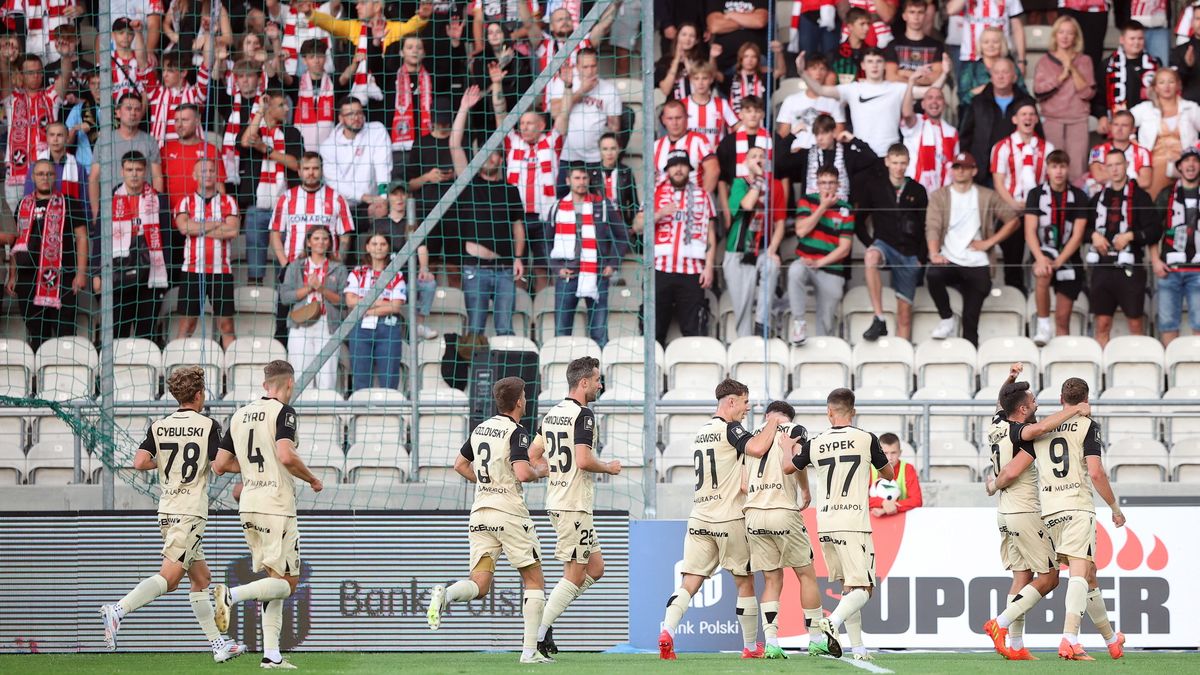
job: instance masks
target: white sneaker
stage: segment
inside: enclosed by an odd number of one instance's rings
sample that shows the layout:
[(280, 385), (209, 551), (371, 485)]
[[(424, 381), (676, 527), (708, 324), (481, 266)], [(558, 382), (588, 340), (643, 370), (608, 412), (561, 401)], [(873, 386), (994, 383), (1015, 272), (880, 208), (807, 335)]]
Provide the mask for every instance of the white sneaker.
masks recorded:
[(100, 614), (103, 622), (105, 643), (110, 651), (115, 651), (117, 647), (116, 635), (119, 630), (121, 620), (118, 614), (116, 605), (110, 604), (105, 604), (100, 607)]
[(288, 660), (281, 658), (281, 660), (277, 662), (272, 661), (264, 656), (259, 666), (264, 669), (298, 669), (295, 665), (291, 664)]
[(874, 656), (869, 652), (865, 650), (859, 651), (854, 651), (853, 656), (853, 660), (864, 661), (875, 661)]
[(246, 647), (231, 640), (225, 639), (222, 646), (213, 650), (213, 658), (216, 663), (223, 663), (242, 655), (246, 652)]
[(793, 319), (791, 326), (791, 334), (790, 332), (791, 343), (796, 346), (801, 346), (805, 344), (807, 338), (806, 321), (802, 319)]
[(217, 584), (213, 586), (214, 608), (214, 622), (219, 632), (224, 633), (228, 630), (230, 616), (232, 604), (229, 588), (224, 584)]
[(1036, 331), (1033, 340), (1036, 346), (1041, 347), (1045, 346), (1054, 336), (1054, 330), (1049, 318), (1043, 319), (1039, 317), (1037, 321)]
[(417, 325), (416, 331), (418, 336), (423, 339), (429, 340), (437, 338), (440, 332), (422, 323)]
[(956, 318), (952, 317), (947, 319), (941, 319), (932, 331), (930, 337), (939, 340), (948, 338), (955, 335), (957, 326)]
[(523, 664), (556, 663), (554, 659), (536, 651), (530, 656), (522, 655), (519, 662)]
[(440, 615), (444, 608), (445, 604), (445, 595), (446, 589), (444, 585), (438, 584), (431, 588), (429, 606), (427, 610), (427, 619), (430, 630), (438, 630), (440, 626)]

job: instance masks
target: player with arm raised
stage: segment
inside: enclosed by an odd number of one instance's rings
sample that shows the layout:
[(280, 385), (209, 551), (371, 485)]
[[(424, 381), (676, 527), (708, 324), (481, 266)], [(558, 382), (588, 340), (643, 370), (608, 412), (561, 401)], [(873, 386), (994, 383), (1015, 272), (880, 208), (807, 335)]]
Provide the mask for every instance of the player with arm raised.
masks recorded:
[(239, 503), (240, 520), (244, 536), (251, 552), (254, 573), (266, 569), (268, 577), (232, 589), (220, 583), (214, 588), (217, 627), (224, 631), (227, 627), (233, 603), (257, 599), (262, 605), (263, 668), (295, 669), (294, 665), (281, 657), (280, 648), (284, 601), (296, 591), (301, 567), (293, 476), (307, 482), (315, 493), (323, 489), (322, 482), (311, 473), (297, 453), (298, 445), (296, 412), (289, 404), (295, 384), (293, 367), (285, 360), (274, 360), (265, 365), (263, 388), (267, 395), (239, 409), (234, 413), (213, 466), (217, 473), (242, 473), (242, 487)]
[[(894, 472), (875, 435), (853, 426), (855, 397), (853, 391), (839, 387), (827, 396), (827, 415), (832, 427), (813, 438), (799, 443), (788, 439), (781, 441), (785, 449), (794, 454), (792, 462), (797, 470), (803, 470), (811, 464), (817, 468), (818, 482), (825, 486), (824, 496), (817, 510), (819, 537), (830, 581), (843, 581), (843, 594), (838, 606), (829, 617), (820, 619), (819, 625), (826, 638), (829, 653), (839, 657), (842, 651), (836, 633), (844, 623), (852, 636), (861, 632), (860, 610), (870, 598), (875, 582), (874, 550), (869, 512), (870, 466), (874, 466), (882, 478), (894, 480)], [(869, 660), (870, 656), (864, 648), (856, 648), (855, 659)]]
[[(1116, 660), (1123, 656), (1124, 634), (1113, 631), (1099, 589), (1093, 557), (1096, 532), (1093, 487), (1110, 507), (1114, 526), (1123, 527), (1125, 520), (1112, 489), (1101, 459), (1102, 444), (1099, 424), (1082, 414), (1077, 414), (1056, 426), (1053, 432), (1037, 440), (1032, 447), (1026, 446), (987, 486), (989, 493), (1009, 487), (1030, 463), (1036, 462), (1042, 515), (1046, 532), (1054, 547), (1058, 563), (1067, 563), (1070, 576), (1066, 590), (1064, 630), (1058, 653), (1061, 658), (1069, 660), (1093, 660), (1078, 642), (1082, 616), (1085, 611), (1105, 640), (1111, 657)], [(1062, 385), (1060, 400), (1065, 408), (1088, 402), (1089, 386), (1080, 378), (1068, 378)]]
[(594, 413), (586, 406), (596, 400), (601, 390), (601, 378), (598, 358), (584, 356), (569, 362), (566, 374), (569, 391), (567, 398), (550, 409), (543, 419), (529, 450), (530, 457), (540, 464), (544, 453), (549, 469), (546, 508), (557, 535), (555, 558), (564, 563), (563, 574), (547, 600), (538, 632), (537, 650), (548, 658), (559, 651), (553, 639), (552, 625), (568, 606), (601, 577), (604, 571), (604, 563), (593, 520), (594, 488), (593, 473), (619, 475), (621, 467), (619, 460), (601, 462), (593, 453), (593, 441), (596, 429)]
[[(996, 651), (1010, 660), (1036, 660), (1023, 645), (1024, 614), (1058, 585), (1059, 571), (1054, 549), (1042, 521), (1038, 495), (1037, 471), (1028, 465), (1000, 495), (997, 523), (1001, 537), (1001, 561), (1013, 576), (1005, 611), (984, 625), (984, 631), (993, 641)], [(1088, 403), (1063, 407), (1061, 411), (1041, 421), (1035, 421), (1038, 404), (1028, 382), (1016, 382), (1023, 369), (1023, 363), (1011, 365), (1009, 376), (1000, 389), (998, 408), (988, 432), (993, 472), (998, 475), (1026, 448), (1032, 448), (1035, 440), (1053, 431), (1061, 424), (1077, 414), (1085, 416), (1091, 412)], [(1005, 645), (1006, 635), (1010, 645)]]
[(497, 560), (502, 552), (521, 575), (523, 591), (522, 610), (524, 625), (521, 663), (552, 663), (553, 659), (537, 651), (537, 635), (545, 606), (544, 579), (540, 558), (540, 544), (524, 498), (523, 483), (537, 481), (549, 474), (545, 460), (532, 460), (529, 453), (530, 434), (519, 422), (526, 410), (525, 381), (516, 377), (507, 377), (495, 382), (492, 390), (498, 414), (479, 424), (462, 447), (454, 465), (455, 471), (475, 485), (475, 495), (469, 523), (470, 577), (446, 587), (440, 584), (431, 589), (427, 617), (430, 629), (438, 630), (442, 614), (452, 602), (466, 602), (485, 597), (491, 589)]
[(765, 410), (767, 414), (777, 413), (785, 419), (777, 428), (771, 445), (760, 452), (758, 447), (747, 447), (745, 516), (752, 572), (761, 572), (764, 577), (764, 589), (760, 600), (766, 645), (764, 657), (772, 659), (787, 658), (777, 642), (779, 602), (784, 582), (784, 570), (791, 567), (801, 585), (800, 595), (806, 624), (809, 630), (809, 654), (830, 653), (818, 626), (823, 615), (813, 562), (813, 551), (801, 512), (811, 501), (806, 471), (797, 470), (791, 462), (791, 453), (782, 448), (778, 439), (784, 437), (801, 442), (808, 437), (804, 426), (792, 423), (796, 411), (786, 401), (772, 401)]
[(246, 647), (223, 637), (217, 628), (208, 589), (211, 577), (202, 546), (209, 506), (207, 492), (210, 462), (215, 458), (221, 430), (218, 422), (202, 413), (205, 403), (204, 371), (196, 365), (176, 369), (167, 379), (167, 389), (180, 405), (177, 411), (153, 423), (134, 457), (133, 468), (144, 471), (157, 470), (161, 493), (158, 511), (159, 524), (164, 541), (162, 552), (163, 561), (159, 573), (144, 580), (116, 604), (105, 604), (100, 609), (108, 649), (116, 650), (116, 635), (125, 616), (160, 596), (175, 590), (186, 573), (191, 582), (190, 602), (197, 620), (211, 645), (214, 660), (219, 663), (241, 655)]
[(753, 435), (740, 424), (749, 409), (749, 388), (734, 379), (726, 379), (716, 386), (715, 394), (718, 404), (715, 416), (697, 432), (693, 442), (696, 482), (693, 507), (688, 522), (682, 562), (682, 584), (668, 599), (662, 630), (659, 637), (660, 659), (675, 660), (674, 634), (693, 596), (704, 582), (722, 567), (733, 575), (738, 595), (736, 606), (744, 642), (743, 658), (763, 658), (763, 646), (757, 642), (759, 606), (755, 593), (744, 514), (745, 497), (743, 471), (745, 453), (751, 452), (757, 457), (767, 450), (775, 437), (778, 426), (786, 421), (781, 413), (767, 413), (763, 429)]

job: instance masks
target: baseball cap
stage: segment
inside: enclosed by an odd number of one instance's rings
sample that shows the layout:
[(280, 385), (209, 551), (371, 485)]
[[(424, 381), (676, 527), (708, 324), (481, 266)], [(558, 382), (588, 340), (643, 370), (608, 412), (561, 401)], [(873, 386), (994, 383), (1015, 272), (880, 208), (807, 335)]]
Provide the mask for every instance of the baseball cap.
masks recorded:
[(692, 168), (689, 156), (684, 150), (676, 150), (668, 153), (665, 168), (669, 168), (678, 164), (686, 165), (689, 169)]
[(961, 152), (952, 159), (951, 167), (962, 166), (969, 168), (977, 168), (977, 164), (975, 158), (969, 153), (965, 152)]
[(1184, 149), (1180, 157), (1175, 163), (1177, 167), (1181, 165), (1185, 159), (1192, 158), (1200, 159), (1200, 148), (1194, 147), (1190, 147), (1185, 149)]

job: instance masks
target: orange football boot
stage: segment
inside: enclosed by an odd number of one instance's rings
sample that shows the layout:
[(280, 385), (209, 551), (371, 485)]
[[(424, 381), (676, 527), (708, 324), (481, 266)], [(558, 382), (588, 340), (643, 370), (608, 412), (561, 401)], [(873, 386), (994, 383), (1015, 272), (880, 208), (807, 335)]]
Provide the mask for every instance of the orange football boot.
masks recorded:
[(988, 620), (983, 627), (984, 633), (990, 637), (993, 643), (995, 651), (1002, 656), (1011, 659), (1011, 652), (1006, 645), (1006, 640), (1008, 632), (1006, 628), (1000, 627), (995, 618)]
[(673, 637), (665, 628), (660, 634), (659, 641), (660, 659), (665, 660), (676, 660)]
[(1106, 646), (1112, 659), (1116, 660), (1122, 658), (1124, 653), (1123, 648), (1125, 641), (1125, 637), (1122, 632), (1116, 632), (1116, 641)]
[(1073, 645), (1068, 642), (1066, 638), (1063, 638), (1060, 643), (1058, 654), (1060, 658), (1067, 660), (1094, 661), (1095, 659), (1087, 654), (1082, 645), (1077, 643)]

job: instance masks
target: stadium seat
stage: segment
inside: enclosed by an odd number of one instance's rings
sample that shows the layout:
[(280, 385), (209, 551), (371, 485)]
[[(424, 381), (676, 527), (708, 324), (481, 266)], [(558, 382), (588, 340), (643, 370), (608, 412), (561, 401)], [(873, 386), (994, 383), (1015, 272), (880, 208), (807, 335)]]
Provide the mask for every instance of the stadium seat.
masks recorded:
[[(1069, 323), (1069, 332), (1073, 335), (1087, 335), (1087, 325), (1089, 314), (1089, 308), (1088, 297), (1082, 293), (1072, 304), (1072, 311)], [(1027, 299), (1026, 308), (1028, 334), (1033, 335), (1036, 331), (1037, 314), (1036, 309), (1036, 297), (1034, 293), (1030, 293)], [(1055, 317), (1054, 310), (1056, 303), (1057, 293), (1050, 293), (1050, 317)]]
[[(232, 402), (239, 407), (259, 399), (265, 394), (261, 386), (246, 386), (228, 389), (221, 400), (225, 401)], [(229, 424), (223, 424), (226, 428)]]
[(543, 391), (552, 393), (553, 398), (563, 398), (567, 395), (566, 370), (571, 361), (582, 356), (592, 356), (598, 359), (602, 356), (602, 351), (598, 344), (586, 337), (574, 336), (553, 337), (543, 342), (542, 348), (539, 354), (539, 370)]
[(534, 353), (538, 353), (538, 346), (534, 341), (528, 338), (516, 335), (511, 336), (493, 336), (488, 339), (490, 349), (494, 351), (525, 351)]
[(711, 410), (715, 405), (713, 389), (675, 389), (667, 391), (663, 397), (663, 401), (687, 401), (705, 410), (698, 412), (673, 411), (674, 409), (665, 406), (658, 409), (664, 414), (663, 430), (663, 442), (668, 443), (683, 440), (691, 443), (698, 429), (713, 417)]
[(807, 412), (799, 410), (792, 422), (804, 426), (811, 436), (828, 427), (829, 423), (826, 411), (826, 401), (830, 388), (799, 388), (788, 392), (787, 401), (795, 405), (800, 401), (818, 401), (818, 409)]
[(667, 444), (658, 463), (660, 473), (659, 477), (662, 482), (694, 485), (696, 481), (695, 461), (691, 438), (674, 440)]
[[(457, 404), (452, 409), (441, 407), (421, 410), (417, 418), (417, 434), (411, 446), (418, 455), (418, 463), (426, 456), (434, 458), (450, 458), (450, 467), (453, 463), (453, 456), (460, 450), (470, 431), (467, 413), (468, 399), (466, 393), (447, 387), (421, 391), (421, 402), (448, 403)], [(406, 473), (409, 468), (406, 464), (403, 469)]]
[(608, 334), (609, 341), (632, 336), (639, 336), (643, 334), (641, 315), (642, 301), (642, 294), (640, 286), (627, 286), (623, 287), (610, 287), (609, 295)]
[(1124, 336), (1111, 339), (1103, 351), (1103, 358), (1106, 388), (1119, 387), (1138, 387), (1152, 389), (1157, 397), (1163, 391), (1164, 373), (1164, 351), (1160, 342), (1156, 339), (1146, 336)]
[(863, 341), (855, 345), (853, 350), (854, 380), (856, 388), (873, 387), (880, 387), (896, 389), (904, 392), (903, 398), (908, 398), (908, 393), (912, 391), (912, 373), (914, 358), (913, 346), (907, 340), (891, 337), (884, 337), (874, 342)]
[(1156, 440), (1141, 438), (1128, 438), (1115, 442), (1111, 442), (1107, 445), (1104, 461), (1113, 481), (1120, 482), (1158, 483), (1167, 480), (1169, 475), (1168, 453), (1165, 447)]
[(305, 390), (296, 398), (297, 416), (297, 437), (300, 454), (310, 468), (317, 467), (326, 470), (326, 475), (318, 475), (325, 482), (336, 483), (340, 481), (344, 457), (344, 424), (342, 418), (333, 407), (321, 408), (321, 404), (334, 404), (342, 402), (342, 396), (336, 391), (310, 388)]
[[(1092, 416), (1100, 421), (1103, 440), (1108, 443), (1128, 438), (1155, 439), (1159, 437), (1157, 416), (1160, 410), (1158, 406), (1133, 406), (1125, 404), (1110, 405), (1115, 402), (1139, 399), (1159, 399), (1158, 392), (1146, 387), (1118, 387), (1106, 389), (1098, 398), (1092, 397), (1093, 408)], [(1112, 412), (1122, 413), (1122, 416), (1110, 416)], [(1129, 413), (1139, 413), (1135, 416), (1128, 416)]]
[(275, 335), (276, 321), (277, 294), (275, 288), (268, 286), (237, 286), (234, 293), (235, 329), (238, 337), (254, 337), (271, 338)]
[[(512, 322), (513, 331), (516, 336), (528, 337), (534, 335), (532, 328), (533, 324), (533, 301), (525, 291), (519, 288), (515, 292), (515, 298)], [(491, 337), (496, 335), (494, 323), (494, 312), (487, 312), (484, 335)]]
[(841, 387), (850, 387), (852, 383), (851, 375), (852, 350), (849, 344), (839, 338), (826, 336), (811, 338), (802, 347), (792, 347), (790, 352), (791, 362), (792, 386), (797, 389), (812, 390), (825, 390), (826, 394), (833, 389)]
[[(1019, 380), (1030, 382), (1033, 389), (1037, 390), (1040, 386), (1039, 369), (1041, 358), (1039, 350), (1031, 339), (1023, 337), (999, 337), (982, 341), (977, 352), (977, 367), (981, 388), (994, 387), (998, 389), (1006, 380), (1012, 363), (1019, 361), (1025, 365)], [(997, 397), (991, 396), (992, 401)]]
[(735, 339), (729, 346), (727, 353), (727, 363), (729, 376), (747, 385), (752, 400), (781, 397), (787, 392), (788, 366), (788, 345), (779, 339), (764, 340), (760, 337), (744, 337)]
[[(51, 414), (33, 417), (33, 443), (60, 443), (66, 445), (74, 444), (75, 432), (67, 422), (55, 415)], [(143, 439), (137, 438), (138, 443)]]
[[(930, 414), (930, 439), (935, 441), (946, 438), (970, 439), (971, 433), (970, 414), (965, 410), (959, 414)], [(968, 400), (972, 398), (971, 394), (966, 390), (949, 387), (928, 386), (917, 390), (912, 396), (912, 401)], [(916, 415), (914, 419), (914, 438), (924, 442), (924, 425), (923, 416)], [(944, 407), (939, 412), (947, 412)]]
[(941, 439), (933, 443), (930, 448), (930, 478), (935, 481), (949, 483), (968, 483), (976, 481), (981, 463), (980, 456), (974, 445), (965, 440)]
[(443, 334), (456, 334), (461, 335), (466, 332), (467, 320), (465, 297), (462, 291), (456, 288), (445, 286), (439, 286), (434, 293), (434, 299), (430, 315), (425, 319), (425, 324)]
[[(862, 341), (862, 334), (870, 325), (875, 315), (873, 307), (870, 301), (868, 290), (865, 286), (856, 286), (847, 290), (841, 304), (841, 312), (845, 327), (844, 334), (850, 345), (856, 345)], [(894, 335), (896, 331), (896, 307), (897, 301), (894, 293), (887, 289), (881, 295), (885, 321), (889, 329), (889, 333)]]
[(224, 372), (225, 354), (218, 343), (212, 339), (192, 338), (171, 340), (163, 351), (163, 364), (162, 369), (164, 381), (180, 366), (197, 365), (204, 369), (207, 394), (210, 398), (219, 398), (224, 389), (222, 385), (222, 376)]
[[(646, 397), (645, 377), (647, 358), (644, 337), (618, 337), (610, 340), (602, 349), (601, 364), (604, 374), (604, 384), (606, 392), (620, 392), (634, 399)], [(663, 369), (665, 353), (661, 345), (655, 344), (654, 353), (655, 383), (651, 396), (662, 393)]]
[(646, 463), (641, 443), (635, 444), (615, 443), (600, 447), (598, 456), (601, 461), (621, 460), (621, 473), (617, 476), (599, 474), (595, 476), (596, 482), (606, 487), (596, 490), (596, 508), (623, 508), (628, 509), (630, 504), (639, 504), (643, 502), (643, 479)]
[(878, 435), (890, 432), (896, 434), (902, 438), (908, 437), (908, 430), (905, 415), (891, 412), (875, 412), (869, 407), (861, 404), (861, 402), (888, 400), (905, 400), (909, 398), (907, 390), (896, 388), (868, 386), (855, 390), (858, 414), (854, 425)]
[[(30, 449), (26, 458), (26, 479), (28, 483), (42, 485), (66, 485), (74, 482), (74, 447), (72, 443), (46, 442), (44, 443), (35, 443)], [(81, 458), (84, 477), (88, 476), (88, 454), (84, 451)]]
[(961, 338), (951, 338), (943, 340), (928, 340), (918, 345), (915, 354), (918, 387), (948, 388), (973, 393), (975, 389), (975, 367), (977, 360), (976, 348), (968, 341)]
[(993, 286), (982, 307), (979, 324), (979, 340), (983, 341), (995, 337), (1022, 336), (1026, 322), (1026, 300), (1023, 293), (1011, 286)]
[(113, 348), (113, 373), (115, 390), (130, 394), (130, 400), (139, 401), (156, 400), (158, 396), (160, 371), (162, 367), (162, 354), (155, 342), (145, 339), (116, 339)]
[(1175, 443), (1171, 447), (1170, 455), (1172, 476), (1175, 482), (1196, 484), (1200, 482), (1200, 439), (1191, 439)]
[[(912, 336), (917, 340), (926, 341), (934, 328), (939, 322), (941, 318), (926, 285), (917, 287), (914, 298), (912, 322)], [(947, 288), (952, 313), (956, 317), (962, 317), (962, 297), (960, 292), (953, 288)], [(895, 334), (889, 327), (890, 334)]]
[[(432, 339), (417, 341), (417, 353), (420, 387), (443, 387), (448, 386), (443, 379), (441, 368), (446, 349), (446, 341), (444, 336), (440, 335)], [(402, 369), (405, 373), (411, 362), (410, 347), (407, 341), (404, 345), (403, 363), (405, 367)]]
[(913, 465), (916, 470), (920, 473), (922, 467), (925, 463), (924, 453), (919, 451), (904, 439), (900, 439), (901, 453), (901, 458), (907, 462)]
[(349, 443), (362, 443), (378, 445), (388, 443), (398, 446), (407, 445), (407, 420), (411, 418), (411, 413), (390, 412), (380, 409), (388, 404), (396, 404), (406, 401), (405, 395), (400, 391), (384, 388), (365, 388), (352, 393), (348, 399), (357, 412), (351, 417)]
[(350, 447), (345, 459), (345, 473), (349, 482), (360, 484), (369, 484), (394, 489), (396, 484), (403, 483), (409, 470), (409, 458), (407, 450), (402, 446), (367, 443), (355, 443)]
[(263, 375), (263, 367), (272, 360), (287, 360), (287, 352), (284, 346), (271, 338), (257, 337), (236, 338), (225, 352), (227, 383), (229, 389), (253, 388), (257, 389), (261, 387)]
[(667, 369), (668, 389), (702, 388), (710, 390), (725, 377), (727, 358), (726, 346), (715, 338), (705, 337), (681, 337), (667, 343), (665, 351), (665, 364)]
[(1200, 336), (1182, 336), (1173, 340), (1165, 349), (1165, 365), (1169, 387), (1200, 383)]
[[(596, 412), (599, 430), (598, 443), (606, 445), (613, 444), (642, 445), (644, 417), (643, 411), (625, 412), (616, 409), (612, 412)], [(606, 390), (601, 394), (600, 403), (606, 400), (638, 400), (629, 398), (629, 392)]]
[(1200, 417), (1187, 415), (1190, 413), (1194, 415), (1197, 411), (1196, 402), (1200, 400), (1200, 388), (1194, 384), (1190, 386), (1175, 387), (1168, 390), (1163, 396), (1163, 408), (1167, 426), (1166, 437), (1170, 443), (1175, 444), (1183, 441), (1200, 439)]
[[(551, 285), (538, 292), (533, 302), (533, 315), (535, 331), (535, 340), (544, 343), (556, 337), (555, 312), (555, 287)], [(586, 304), (582, 299), (578, 299), (572, 329), (572, 336), (585, 337), (589, 335), (586, 322)]]
[(50, 400), (60, 401), (93, 396), (95, 374), (99, 366), (99, 357), (96, 351), (86, 339), (78, 336), (52, 338), (40, 346), (35, 358), (39, 397)]
[(35, 356), (29, 345), (22, 340), (12, 339), (0, 339), (0, 395), (18, 397), (26, 397), (31, 391), (33, 378), (35, 371)]
[(1098, 392), (1100, 388), (1103, 352), (1098, 343), (1092, 338), (1080, 336), (1060, 336), (1053, 339), (1042, 348), (1041, 361), (1044, 388), (1058, 390), (1065, 380), (1071, 377), (1079, 377), (1088, 383), (1091, 392)]
[[(0, 442), (0, 486), (22, 485), (27, 469), (27, 462), (23, 442), (19, 443), (6, 434), (3, 442)], [(13, 418), (6, 418), (5, 421), (11, 420)], [(21, 420), (17, 419), (18, 425)]]

